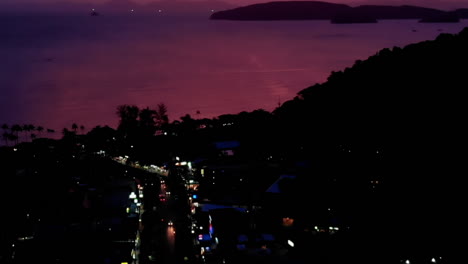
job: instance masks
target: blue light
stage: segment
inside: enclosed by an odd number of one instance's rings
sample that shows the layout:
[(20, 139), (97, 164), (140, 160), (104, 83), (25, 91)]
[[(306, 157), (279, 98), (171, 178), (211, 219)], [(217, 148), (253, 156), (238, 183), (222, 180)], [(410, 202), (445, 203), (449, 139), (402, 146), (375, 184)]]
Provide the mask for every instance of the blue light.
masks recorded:
[(197, 195), (195, 194), (194, 193), (192, 197), (194, 198), (192, 199), (197, 199)]

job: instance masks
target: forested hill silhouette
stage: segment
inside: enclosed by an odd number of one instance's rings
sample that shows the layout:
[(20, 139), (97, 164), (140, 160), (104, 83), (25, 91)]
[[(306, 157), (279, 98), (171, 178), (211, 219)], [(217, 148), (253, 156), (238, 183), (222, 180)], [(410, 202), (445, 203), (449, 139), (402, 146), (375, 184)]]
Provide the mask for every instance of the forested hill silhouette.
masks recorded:
[[(280, 119), (284, 127), (283, 136), (287, 138), (294, 138), (298, 144), (309, 145), (315, 149), (329, 149), (334, 143), (350, 146), (359, 157), (353, 162), (372, 169), (365, 158), (378, 150), (385, 158), (385, 170), (368, 171), (372, 174), (385, 176), (392, 197), (389, 208), (399, 208), (403, 211), (393, 214), (395, 226), (418, 226), (418, 230), (414, 234), (420, 242), (433, 231), (431, 227), (457, 224), (457, 208), (460, 204), (461, 191), (457, 188), (460, 172), (465, 170), (465, 162), (461, 160), (466, 150), (466, 136), (467, 100), (466, 91), (468, 87), (467, 68), (463, 66), (468, 60), (468, 28), (464, 28), (459, 34), (441, 34), (434, 40), (409, 45), (403, 48), (382, 49), (376, 54), (363, 61), (357, 60), (353, 66), (331, 74), (325, 83), (317, 84), (300, 91), (294, 99), (286, 102), (275, 110), (274, 114)], [(432, 242), (436, 236), (436, 232), (431, 234)]]
[(459, 34), (441, 34), (434, 40), (409, 45), (403, 48), (397, 47), (383, 49), (365, 61), (357, 60), (353, 66), (337, 72), (332, 72), (325, 83), (317, 84), (300, 91), (294, 99), (286, 102), (274, 112), (288, 120), (305, 118), (320, 125), (315, 132), (324, 131), (331, 132), (338, 137), (361, 137), (366, 139), (377, 136), (380, 140), (386, 134), (396, 135), (417, 130), (424, 133), (416, 135), (421, 138), (436, 131), (443, 132), (459, 124), (459, 118), (466, 116), (461, 110), (465, 107), (465, 90), (468, 84), (466, 77), (467, 69), (461, 65), (468, 60), (468, 28), (464, 28)]
[(461, 18), (467, 19), (468, 17), (468, 8), (463, 8), (459, 9), (455, 10), (455, 11), (459, 16)]
[[(441, 10), (430, 8), (415, 6), (404, 5), (400, 6), (372, 5), (365, 5), (354, 7), (342, 4), (329, 3), (318, 1), (279, 1), (275, 2), (260, 3), (217, 12), (213, 13), (210, 18), (213, 19), (239, 20), (342, 20), (350, 17), (352, 22), (362, 19), (369, 21), (373, 19), (421, 19), (430, 20), (434, 18), (443, 18), (447, 13), (458, 16), (456, 18), (467, 18), (466, 9), (458, 9), (452, 12), (448, 12)], [(439, 22), (446, 22), (440, 19)]]

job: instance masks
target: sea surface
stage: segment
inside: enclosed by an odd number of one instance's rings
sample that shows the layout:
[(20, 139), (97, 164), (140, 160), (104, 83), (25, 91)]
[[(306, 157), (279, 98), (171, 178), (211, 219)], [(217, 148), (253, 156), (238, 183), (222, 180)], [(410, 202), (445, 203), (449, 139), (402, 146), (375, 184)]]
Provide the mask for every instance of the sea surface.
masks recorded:
[(294, 97), (299, 91), (316, 83), (324, 82), (332, 71), (337, 71), (352, 66), (355, 60), (364, 60), (382, 49), (433, 39), (442, 33), (458, 33), (468, 25), (468, 20), (451, 24), (423, 24), (413, 20), (385, 20), (375, 24), (332, 24), (328, 21), (231, 21), (209, 20), (207, 16), (171, 16), (167, 15), (141, 16), (130, 14), (120, 15), (103, 15), (94, 17), (87, 15), (0, 15), (0, 124), (31, 124), (61, 131), (64, 127), (71, 128), (72, 123), (85, 126), (87, 130), (98, 125), (117, 126), (116, 106), (123, 104), (134, 104), (140, 107), (154, 107), (161, 102), (167, 105), (170, 120), (176, 120), (187, 113), (196, 118), (211, 118), (224, 114), (231, 114), (258, 109), (271, 111), (281, 103)]

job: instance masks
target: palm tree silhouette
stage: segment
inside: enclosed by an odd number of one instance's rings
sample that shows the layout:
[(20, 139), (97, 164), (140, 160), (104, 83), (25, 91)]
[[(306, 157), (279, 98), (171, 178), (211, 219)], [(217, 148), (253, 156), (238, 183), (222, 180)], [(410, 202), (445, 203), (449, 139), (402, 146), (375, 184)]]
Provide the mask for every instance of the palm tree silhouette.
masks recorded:
[(33, 126), (28, 124), (23, 124), (22, 129), (23, 135), (23, 139), (24, 141), (28, 141), (27, 133), (31, 131), (30, 126)]
[(75, 123), (72, 124), (72, 129), (75, 133), (76, 134), (77, 133), (78, 125)]
[(36, 129), (39, 134), (40, 137), (41, 135), (41, 134), (44, 129), (42, 126), (38, 126)]
[(2, 128), (4, 133), (3, 134), (3, 138), (5, 141), (6, 146), (8, 142), (8, 137), (7, 133), (8, 135), (7, 131), (9, 127), (7, 124), (3, 124), (1, 128)]
[(4, 132), (2, 136), (4, 141), (5, 141), (5, 145), (8, 146), (8, 141), (10, 137), (10, 134), (6, 132)]
[[(19, 138), (18, 133), (22, 131), (22, 127), (20, 125), (16, 124), (12, 126), (11, 126), (10, 130), (11, 130), (13, 136), (15, 136), (14, 138), (15, 144), (18, 144), (18, 140)], [(10, 141), (12, 138), (14, 137), (10, 137)]]
[(18, 144), (18, 136), (14, 134), (8, 134), (8, 140), (13, 141), (11, 142), (15, 142), (15, 145)]
[[(32, 138), (31, 136), (35, 130), (35, 126), (31, 124), (29, 124), (28, 127), (28, 131), (30, 134), (31, 141), (32, 143)], [(37, 137), (35, 134), (35, 138)]]

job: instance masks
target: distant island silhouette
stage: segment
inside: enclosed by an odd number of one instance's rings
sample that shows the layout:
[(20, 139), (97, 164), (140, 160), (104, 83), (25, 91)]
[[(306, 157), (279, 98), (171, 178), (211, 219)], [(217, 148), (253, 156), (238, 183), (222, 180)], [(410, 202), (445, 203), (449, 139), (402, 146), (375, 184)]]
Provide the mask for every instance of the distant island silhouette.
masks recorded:
[(419, 22), (424, 23), (456, 23), (460, 21), (460, 18), (458, 14), (454, 12), (448, 12), (439, 16), (424, 18), (420, 20), (419, 21)]
[(348, 13), (348, 14), (339, 15), (334, 17), (329, 21), (334, 24), (342, 24), (361, 23), (376, 23), (379, 21), (374, 17), (362, 15), (356, 15), (352, 13)]
[(468, 18), (468, 9), (458, 9), (450, 12), (436, 9), (423, 7), (406, 5), (398, 6), (376, 5), (364, 5), (353, 7), (343, 4), (339, 4), (317, 1), (280, 1), (273, 2), (254, 4), (213, 13), (209, 18), (215, 20), (329, 20), (333, 23), (375, 23), (379, 20), (384, 19), (417, 19), (421, 22), (459, 22), (459, 19)]

